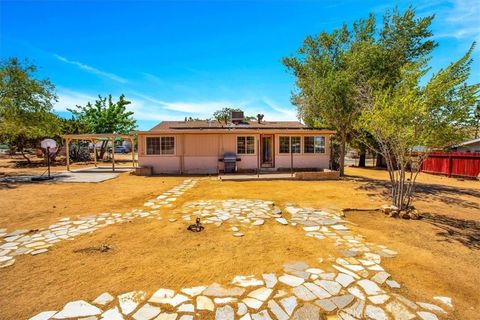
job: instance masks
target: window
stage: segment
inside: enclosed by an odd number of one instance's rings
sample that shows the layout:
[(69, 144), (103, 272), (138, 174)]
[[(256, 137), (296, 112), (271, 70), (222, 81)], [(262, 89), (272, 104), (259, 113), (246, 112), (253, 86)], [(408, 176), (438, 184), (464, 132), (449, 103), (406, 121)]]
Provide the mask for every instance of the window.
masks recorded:
[(325, 137), (321, 136), (308, 136), (304, 137), (304, 153), (325, 153)]
[(300, 137), (294, 137), (282, 136), (278, 139), (280, 139), (279, 143), (280, 145), (279, 153), (290, 153), (290, 141), (292, 144), (293, 153), (300, 153)]
[(147, 150), (147, 155), (161, 154), (160, 153), (160, 138), (158, 137), (147, 137), (146, 140)]
[(174, 150), (175, 146), (174, 137), (170, 137), (166, 136), (168, 137), (147, 137), (146, 140), (146, 154), (149, 155), (170, 154), (174, 154)]
[(161, 137), (161, 153), (164, 154), (174, 154), (174, 137)]
[(291, 140), (293, 153), (300, 153), (301, 147), (301, 138), (299, 137), (291, 137)]
[(238, 136), (237, 139), (237, 154), (254, 154), (255, 152), (255, 140), (254, 136)]
[(280, 148), (279, 153), (289, 153), (290, 149), (290, 137), (281, 136), (280, 138), (279, 136), (279, 142)]
[(314, 143), (315, 153), (325, 153), (325, 137), (321, 136), (317, 136), (315, 137), (315, 141)]

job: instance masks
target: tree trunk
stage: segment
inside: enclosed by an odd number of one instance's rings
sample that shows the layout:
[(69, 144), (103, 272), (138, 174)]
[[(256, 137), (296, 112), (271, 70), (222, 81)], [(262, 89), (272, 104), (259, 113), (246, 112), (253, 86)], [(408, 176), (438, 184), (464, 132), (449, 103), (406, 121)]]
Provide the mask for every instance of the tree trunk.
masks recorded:
[(346, 150), (346, 135), (342, 134), (341, 136), (340, 151), (339, 168), (340, 176), (343, 177), (344, 175), (345, 158)]
[(366, 168), (366, 150), (367, 149), (363, 148), (361, 150), (360, 148), (359, 158), (359, 162), (358, 167)]
[[(100, 153), (98, 157), (96, 158), (99, 159), (103, 159), (105, 153), (108, 145), (108, 141), (106, 140), (104, 140), (103, 142), (102, 140), (102, 144), (100, 149)], [(98, 149), (97, 150), (98, 152)]]
[(376, 153), (375, 167), (384, 167), (383, 162), (383, 157), (381, 153)]
[(23, 148), (21, 148), (20, 151), (24, 159), (26, 159), (28, 164), (30, 165), (31, 163), (31, 161), (26, 155)]

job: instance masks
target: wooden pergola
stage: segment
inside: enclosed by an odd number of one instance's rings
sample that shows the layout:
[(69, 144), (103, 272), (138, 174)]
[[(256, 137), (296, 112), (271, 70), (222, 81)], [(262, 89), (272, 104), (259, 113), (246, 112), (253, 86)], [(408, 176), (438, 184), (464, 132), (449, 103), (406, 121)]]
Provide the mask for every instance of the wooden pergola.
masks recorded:
[(112, 141), (112, 171), (115, 171), (115, 139), (127, 140), (131, 142), (132, 150), (132, 166), (135, 167), (135, 152), (134, 137), (133, 135), (119, 134), (71, 134), (69, 135), (63, 135), (62, 138), (65, 139), (66, 147), (67, 170), (70, 171), (70, 166), (69, 145), (72, 140), (90, 141), (93, 143), (94, 151), (94, 163), (97, 168), (97, 145), (96, 147), (98, 141)]

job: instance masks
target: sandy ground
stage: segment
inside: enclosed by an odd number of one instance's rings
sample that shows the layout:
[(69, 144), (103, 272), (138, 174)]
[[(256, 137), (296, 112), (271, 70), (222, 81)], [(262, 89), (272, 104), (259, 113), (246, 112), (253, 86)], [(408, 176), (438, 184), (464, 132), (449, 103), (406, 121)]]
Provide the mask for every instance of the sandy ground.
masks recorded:
[[(218, 227), (208, 226), (206, 231), (201, 233), (190, 233), (183, 222), (170, 223), (165, 221), (148, 220), (110, 227), (53, 248), (50, 254), (21, 258), (10, 268), (0, 271), (2, 280), (0, 302), (4, 319), (18, 319), (30, 316), (41, 310), (57, 310), (63, 306), (65, 302), (80, 299), (92, 300), (105, 291), (115, 295), (134, 290), (146, 290), (150, 296), (161, 287), (177, 289), (216, 282), (228, 285), (236, 275), (261, 274), (267, 272), (281, 272), (283, 263), (301, 260), (314, 265), (318, 258), (334, 252), (333, 248), (324, 245), (319, 251), (318, 241), (311, 238), (307, 239), (301, 230), (283, 226), (271, 221), (260, 227), (255, 227), (247, 231), (243, 238), (235, 238), (226, 226)], [(105, 243), (113, 248), (105, 254), (88, 248), (96, 248)]]
[[(249, 230), (244, 238), (233, 238), (225, 227), (209, 227), (206, 232), (198, 234), (187, 233), (184, 222), (167, 223), (166, 219), (171, 216), (180, 216), (183, 203), (190, 200), (243, 198), (273, 200), (278, 206), (292, 203), (307, 207), (339, 209), (344, 208), (377, 208), (386, 201), (386, 172), (369, 169), (347, 168), (347, 179), (339, 181), (276, 181), (222, 182), (215, 179), (203, 179), (192, 189), (178, 199), (172, 211), (164, 211), (164, 221), (147, 220), (112, 226), (53, 247), (49, 254), (20, 257), (12, 267), (0, 270), (0, 302), (2, 319), (19, 319), (42, 310), (59, 309), (65, 302), (77, 299), (93, 299), (105, 290), (115, 295), (134, 289), (152, 291), (162, 286), (176, 288), (213, 282), (228, 283), (234, 275), (278, 272), (285, 261), (302, 260), (310, 263), (333, 252), (329, 246), (318, 247), (318, 243), (306, 237), (299, 230), (269, 223), (257, 229)], [(347, 219), (355, 223), (354, 229), (371, 241), (387, 245), (400, 253), (398, 257), (385, 263), (388, 272), (403, 284), (402, 293), (420, 299), (444, 294), (453, 298), (457, 310), (451, 315), (451, 319), (475, 319), (480, 311), (480, 302), (478, 293), (480, 268), (480, 183), (429, 175), (420, 175), (416, 206), (427, 217), (419, 222), (388, 218), (377, 212), (347, 212)], [(0, 227), (42, 227), (63, 216), (100, 213), (106, 211), (123, 211), (142, 206), (144, 201), (158, 195), (184, 179), (172, 177), (136, 177), (123, 173), (119, 178), (97, 184), (22, 184), (0, 189), (3, 208), (0, 218)], [(62, 204), (58, 209), (40, 202), (45, 192)], [(109, 244), (113, 249), (105, 254), (90, 248), (97, 248), (102, 244)]]
[(15, 229), (34, 229), (46, 227), (63, 217), (74, 217), (80, 215), (94, 215), (106, 212), (125, 212), (142, 206), (145, 201), (160, 194), (183, 181), (185, 177), (158, 177), (152, 178), (135, 176), (128, 173), (122, 173), (118, 178), (100, 183), (59, 183), (53, 182), (0, 184), (0, 197), (2, 204), (2, 212), (0, 216), (0, 228)]

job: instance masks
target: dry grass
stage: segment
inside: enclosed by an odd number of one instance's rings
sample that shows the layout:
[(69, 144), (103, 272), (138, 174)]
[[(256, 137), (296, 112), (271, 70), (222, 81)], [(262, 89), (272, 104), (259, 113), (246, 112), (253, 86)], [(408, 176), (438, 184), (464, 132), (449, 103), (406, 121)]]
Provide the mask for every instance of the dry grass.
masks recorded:
[(142, 206), (145, 201), (158, 195), (183, 181), (185, 177), (167, 177), (157, 178), (141, 177), (123, 173), (118, 178), (100, 183), (69, 183), (53, 182), (31, 183), (0, 184), (0, 199), (2, 199), (2, 213), (0, 217), (0, 228), (17, 229), (23, 228), (32, 229), (47, 227), (62, 217), (74, 217), (78, 215), (95, 215), (104, 212), (125, 212)]
[[(302, 231), (270, 221), (260, 227), (253, 227), (245, 231), (245, 237), (235, 238), (225, 225), (219, 228), (209, 225), (202, 233), (193, 233), (186, 230), (187, 223), (183, 222), (167, 223), (165, 219), (136, 221), (125, 225), (118, 225), (103, 229), (93, 234), (80, 237), (75, 241), (63, 243), (53, 248), (50, 253), (44, 255), (20, 257), (13, 266), (0, 271), (2, 280), (0, 286), (1, 290), (0, 301), (2, 319), (23, 319), (42, 310), (58, 310), (68, 301), (79, 299), (92, 300), (105, 291), (115, 295), (132, 290), (145, 290), (150, 294), (162, 287), (177, 289), (216, 282), (228, 284), (235, 275), (260, 275), (266, 272), (275, 272), (280, 273), (284, 262), (302, 260), (313, 265), (318, 264), (317, 258), (336, 252), (329, 244), (318, 248), (318, 241), (311, 238), (306, 238)], [(103, 244), (108, 244), (113, 249), (103, 253), (97, 250), (81, 250), (91, 248), (97, 248)]]
[[(282, 264), (288, 261), (303, 260), (314, 265), (316, 258), (336, 253), (334, 249), (307, 237), (300, 230), (268, 222), (265, 226), (248, 229), (244, 238), (233, 238), (226, 225), (219, 228), (208, 226), (206, 232), (193, 234), (186, 231), (187, 222), (167, 223), (166, 219), (173, 215), (179, 217), (181, 210), (164, 211), (164, 220), (141, 220), (102, 229), (91, 235), (82, 236), (71, 242), (62, 242), (45, 255), (20, 257), (14, 266), (0, 270), (0, 305), (2, 310), (0, 318), (13, 319), (23, 318), (41, 310), (58, 309), (66, 302), (76, 299), (91, 300), (106, 290), (115, 295), (131, 290), (145, 290), (150, 293), (160, 287), (177, 288), (214, 282), (227, 283), (237, 274), (260, 274), (266, 272), (280, 272)], [(397, 258), (384, 262), (388, 272), (403, 284), (402, 293), (418, 299), (430, 299), (434, 295), (450, 295), (458, 309), (451, 316), (455, 319), (474, 319), (479, 311), (480, 302), (478, 294), (480, 268), (479, 237), (480, 184), (476, 181), (464, 181), (422, 174), (419, 180), (421, 187), (416, 204), (420, 211), (430, 213), (432, 218), (416, 221), (409, 221), (387, 218), (378, 212), (353, 212), (347, 214), (347, 219), (359, 225), (354, 229), (372, 241), (387, 245), (400, 253)], [(7, 206), (0, 217), (0, 226), (31, 227), (46, 226), (50, 221), (64, 216), (128, 210), (142, 205), (144, 201), (157, 195), (184, 179), (159, 177), (145, 178), (123, 174), (120, 178), (98, 184), (73, 184), (19, 185), (12, 189), (0, 189), (0, 196)], [(340, 181), (277, 181), (221, 182), (214, 179), (204, 179), (179, 199), (174, 209), (180, 209), (184, 202), (203, 199), (234, 199), (242, 198), (272, 200), (281, 206), (291, 202), (306, 207), (339, 209), (344, 208), (377, 208), (386, 201), (386, 173), (382, 171), (348, 168), (349, 177)], [(43, 192), (61, 200), (64, 207), (58, 209), (40, 205)], [(99, 247), (104, 242), (113, 248), (104, 254), (97, 251), (78, 252), (82, 249)], [(81, 198), (87, 192), (91, 194), (87, 197)]]

